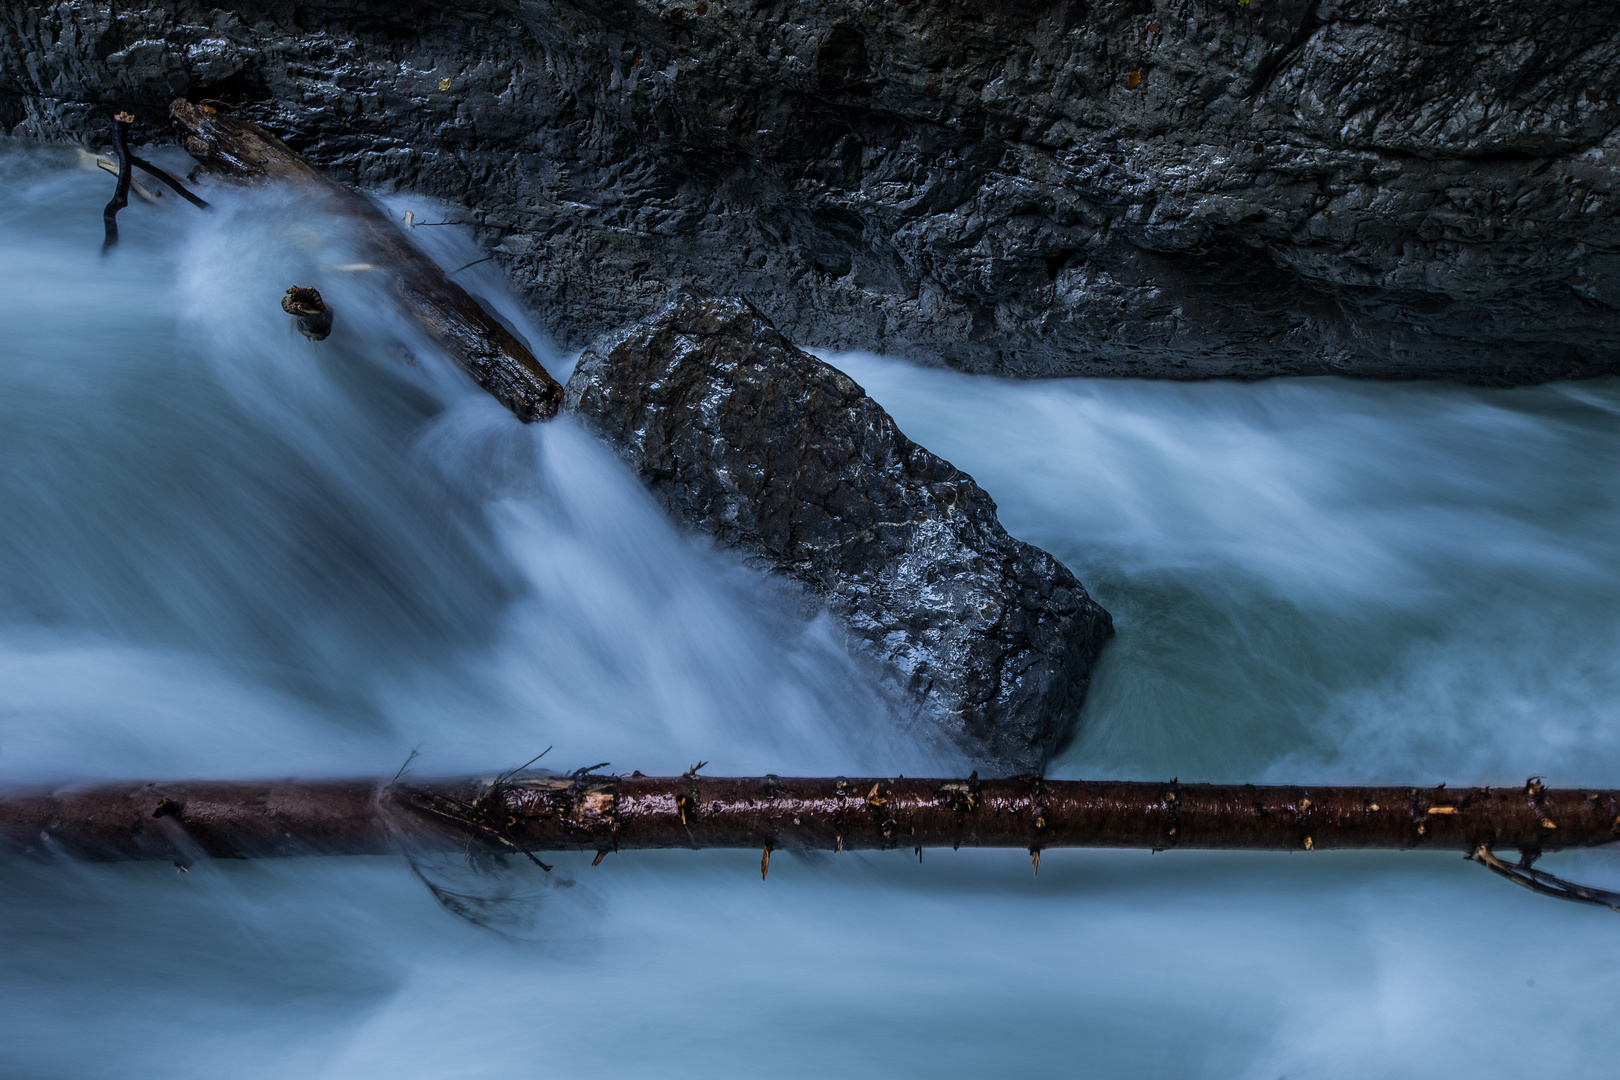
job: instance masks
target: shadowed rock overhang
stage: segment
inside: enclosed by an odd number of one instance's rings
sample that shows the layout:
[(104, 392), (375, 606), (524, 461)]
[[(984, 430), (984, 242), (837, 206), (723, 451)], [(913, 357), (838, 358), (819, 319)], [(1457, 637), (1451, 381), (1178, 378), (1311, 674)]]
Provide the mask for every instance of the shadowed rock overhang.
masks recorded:
[(172, 96), (219, 97), (280, 133), (313, 161), (363, 185), (399, 185), (468, 205), (531, 305), (569, 344), (650, 314), (677, 284), (748, 297), (784, 331), (808, 345), (878, 349), (980, 372), (1196, 377), (1331, 373), (1517, 383), (1614, 371), (1620, 349), (1620, 226), (1615, 215), (1620, 29), (1611, 0), (1544, 5), (1424, 0), (1106, 0), (1041, 3), (476, 0), (450, 8), (413, 2), (31, 4), (0, 5), (0, 124), (20, 135), (101, 140), (115, 108), (129, 107), (155, 133)]

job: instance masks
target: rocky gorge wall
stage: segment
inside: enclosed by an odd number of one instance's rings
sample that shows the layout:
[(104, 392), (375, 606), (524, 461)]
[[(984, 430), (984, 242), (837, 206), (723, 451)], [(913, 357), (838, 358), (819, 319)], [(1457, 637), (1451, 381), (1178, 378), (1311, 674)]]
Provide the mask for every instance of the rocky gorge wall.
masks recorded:
[(1472, 0), (1078, 0), (998, 2), (802, 0), (471, 0), (451, 8), (412, 2), (234, 3), (167, 0), (128, 6), (93, 0), (49, 5), (0, 4), (0, 125), (20, 136), (100, 141), (114, 107), (133, 108), (149, 135), (165, 130), (170, 97), (219, 98), (281, 133), (312, 160), (359, 184), (413, 189), (465, 205), (538, 315), (570, 346), (658, 310), (676, 285), (746, 297), (794, 339), (810, 345), (878, 349), (975, 371), (1198, 377), (1330, 372), (1512, 383), (1615, 371), (1620, 361), (1620, 227), (1614, 214), (1620, 145), (1620, 23), (1611, 0), (1539, 5)]

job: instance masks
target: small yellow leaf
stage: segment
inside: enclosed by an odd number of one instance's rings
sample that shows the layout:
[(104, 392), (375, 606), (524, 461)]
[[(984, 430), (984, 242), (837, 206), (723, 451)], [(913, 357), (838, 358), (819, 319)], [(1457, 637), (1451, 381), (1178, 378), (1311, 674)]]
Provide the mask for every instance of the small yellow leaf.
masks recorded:
[(441, 78), (437, 84), (437, 89), (442, 92), (449, 91), (452, 83), (451, 79), (447, 77), (448, 78)]

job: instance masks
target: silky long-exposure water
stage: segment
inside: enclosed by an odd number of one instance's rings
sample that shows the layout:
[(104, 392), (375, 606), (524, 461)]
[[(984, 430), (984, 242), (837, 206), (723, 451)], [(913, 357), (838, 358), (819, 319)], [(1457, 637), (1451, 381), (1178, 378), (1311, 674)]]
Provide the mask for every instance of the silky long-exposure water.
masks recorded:
[[(416, 747), (421, 774), (505, 769), (553, 744), (546, 764), (666, 772), (818, 774), (955, 770), (905, 730), (835, 631), (728, 556), (674, 529), (612, 455), (567, 419), (524, 428), (406, 329), (332, 223), (271, 192), (218, 192), (208, 215), (172, 200), (123, 212), (121, 246), (102, 257), (100, 211), (112, 182), (62, 150), (0, 144), (0, 326), (0, 783), (127, 777), (391, 774)], [(1607, 1075), (1620, 1046), (1611, 1003), (1620, 985), (1620, 918), (1519, 891), (1450, 854), (1047, 852), (1037, 879), (1021, 851), (778, 857), (762, 883), (756, 852), (671, 852), (561, 859), (552, 885), (520, 866), (485, 885), (537, 893), (498, 934), (446, 913), (402, 860), (382, 858), (114, 866), (0, 865), (0, 1075), (11, 1077), (351, 1077), (975, 1075), (1258, 1078)], [(1078, 736), (1050, 771), (1058, 776), (1343, 782), (1620, 785), (1620, 424), (1616, 380), (1509, 391), (1310, 379), (1248, 385), (994, 381), (859, 355), (834, 355), (912, 437), (977, 476), (1012, 532), (1063, 557), (1117, 618)], [(276, 304), (290, 284), (317, 284), (338, 313), (333, 338), (308, 344)], [(541, 345), (486, 263), (459, 278)], [(415, 233), (447, 264), (479, 258), (464, 236), (444, 227)], [(1612, 883), (1614, 854), (1550, 857), (1558, 872)]]

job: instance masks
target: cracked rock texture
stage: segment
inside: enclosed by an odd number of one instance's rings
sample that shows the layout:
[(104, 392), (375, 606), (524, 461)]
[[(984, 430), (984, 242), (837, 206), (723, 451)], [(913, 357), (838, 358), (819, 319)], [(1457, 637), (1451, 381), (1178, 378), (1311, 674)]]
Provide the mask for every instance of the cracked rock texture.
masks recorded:
[(746, 296), (799, 341), (880, 350), (982, 372), (1193, 377), (1331, 372), (1511, 383), (1615, 370), (1620, 352), (1620, 222), (1616, 222), (1620, 21), (1613, 0), (1536, 4), (1503, 0), (468, 0), (453, 7), (401, 0), (0, 3), (0, 124), (21, 135), (99, 140), (114, 107), (132, 106), (154, 134), (173, 95), (227, 99), (346, 180), (405, 187), (467, 205), (535, 310), (567, 346), (657, 310), (673, 284)]
[(843, 373), (795, 347), (746, 301), (677, 294), (658, 315), (585, 351), (566, 387), (565, 407), (605, 436), (677, 518), (772, 571), (797, 580), (828, 605), (949, 739), (977, 760), (1005, 770), (1036, 770), (1066, 734), (1076, 715), (1091, 666), (1112, 629), (1110, 618), (1060, 561), (1006, 534), (991, 499), (969, 476), (905, 437), (885, 411)]

